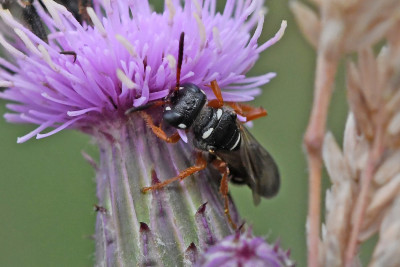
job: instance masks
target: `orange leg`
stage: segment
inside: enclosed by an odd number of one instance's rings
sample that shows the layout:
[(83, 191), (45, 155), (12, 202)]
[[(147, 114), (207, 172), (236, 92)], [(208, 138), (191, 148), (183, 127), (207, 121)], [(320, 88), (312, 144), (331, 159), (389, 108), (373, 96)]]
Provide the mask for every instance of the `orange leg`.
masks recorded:
[(236, 113), (242, 116), (246, 117), (247, 121), (250, 121), (267, 115), (267, 111), (261, 107), (254, 107), (250, 106), (250, 105), (232, 102), (229, 102), (228, 105), (233, 108)]
[(141, 192), (145, 193), (149, 191), (156, 190), (160, 189), (173, 182), (179, 180), (183, 180), (189, 176), (193, 174), (206, 168), (207, 164), (206, 160), (203, 158), (201, 153), (198, 153), (197, 158), (196, 165), (188, 168), (180, 172), (177, 176), (156, 184), (152, 186), (142, 188)]
[(237, 225), (234, 222), (230, 214), (229, 207), (229, 203), (228, 192), (229, 194), (228, 181), (229, 169), (224, 161), (216, 159), (212, 163), (215, 168), (222, 174), (223, 174), (220, 184), (220, 193), (222, 194), (224, 201), (224, 213), (225, 213), (227, 217), (229, 222), (233, 228), (233, 229), (237, 229)]
[(223, 161), (219, 159), (215, 159), (212, 161), (212, 165), (222, 174), (225, 173), (227, 168), (227, 164)]
[(229, 191), (228, 184), (228, 177), (229, 169), (226, 167), (221, 180), (220, 187), (220, 192), (222, 195), (224, 199), (224, 210), (225, 214), (227, 217), (229, 222), (233, 228), (233, 229), (237, 229), (237, 226), (233, 220), (230, 214), (229, 207), (229, 200), (228, 195)]
[(223, 106), (224, 104), (223, 98), (222, 95), (221, 90), (216, 80), (213, 80), (210, 86), (216, 97), (216, 99), (211, 100), (208, 102), (208, 106), (215, 108), (219, 108)]
[[(246, 117), (247, 121), (250, 121), (267, 115), (267, 111), (264, 109), (260, 107), (256, 108), (249, 105), (236, 103), (234, 102), (230, 102), (229, 105), (233, 108), (236, 113), (242, 116)], [(210, 86), (216, 97), (216, 99), (210, 100), (207, 105), (213, 108), (221, 108), (224, 104), (223, 98), (222, 95), (221, 90), (216, 80), (213, 80), (210, 85)]]
[(150, 115), (142, 111), (138, 111), (139, 115), (145, 120), (147, 126), (152, 130), (155, 135), (164, 141), (170, 143), (175, 143), (179, 141), (180, 139), (178, 132), (175, 133), (169, 137), (166, 134), (161, 128), (155, 125)]

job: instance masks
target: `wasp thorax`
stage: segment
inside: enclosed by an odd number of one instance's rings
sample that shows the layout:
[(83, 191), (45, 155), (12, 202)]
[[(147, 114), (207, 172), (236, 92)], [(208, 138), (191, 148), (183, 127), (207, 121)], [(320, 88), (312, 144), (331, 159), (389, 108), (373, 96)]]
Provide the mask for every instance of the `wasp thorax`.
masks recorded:
[(230, 151), (239, 149), (241, 137), (239, 128), (237, 124), (237, 116), (235, 112), (226, 107), (218, 108), (219, 109), (206, 106), (201, 112), (193, 127), (193, 132), (195, 136), (194, 145), (198, 148), (205, 151), (218, 150)]
[(198, 86), (189, 83), (182, 85), (181, 89), (173, 93), (170, 100), (171, 104), (165, 107), (163, 118), (167, 123), (176, 128), (185, 129), (190, 127), (193, 123), (199, 114), (206, 102), (206, 96), (201, 90)]

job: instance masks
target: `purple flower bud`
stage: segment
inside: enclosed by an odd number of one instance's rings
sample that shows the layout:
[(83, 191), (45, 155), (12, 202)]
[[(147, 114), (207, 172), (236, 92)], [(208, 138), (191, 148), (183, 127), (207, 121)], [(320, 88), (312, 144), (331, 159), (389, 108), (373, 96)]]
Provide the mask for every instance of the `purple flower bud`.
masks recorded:
[(271, 245), (265, 242), (263, 238), (253, 236), (249, 228), (246, 232), (242, 233), (239, 231), (221, 240), (216, 244), (208, 249), (201, 257), (195, 266), (200, 267), (231, 267), (235, 266), (246, 267), (294, 267), (295, 265), (293, 261), (289, 259), (290, 251), (285, 252), (281, 249), (278, 241), (275, 245)]

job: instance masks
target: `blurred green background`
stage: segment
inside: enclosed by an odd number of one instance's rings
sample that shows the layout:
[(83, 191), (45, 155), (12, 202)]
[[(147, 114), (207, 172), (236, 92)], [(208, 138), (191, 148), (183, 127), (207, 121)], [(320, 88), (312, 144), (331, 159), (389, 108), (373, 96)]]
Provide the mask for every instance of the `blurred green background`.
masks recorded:
[[(16, 144), (16, 138), (32, 130), (35, 126), (6, 124), (2, 117), (0, 124), (0, 266), (93, 266), (94, 245), (90, 237), (94, 231), (95, 214), (92, 207), (96, 202), (95, 193), (94, 170), (82, 159), (81, 150), (89, 151), (92, 155), (96, 150), (88, 136), (69, 130), (41, 140), (33, 139), (23, 144)], [(311, 107), (315, 58), (315, 53), (302, 37), (289, 9), (287, 1), (271, 0), (266, 2), (269, 11), (264, 24), (264, 30), (260, 42), (266, 41), (276, 33), (283, 18), (289, 22), (285, 35), (279, 43), (264, 52), (250, 75), (257, 75), (272, 71), (277, 72), (278, 76), (265, 86), (263, 95), (255, 101), (255, 105), (261, 105), (268, 110), (270, 116), (256, 121), (252, 131), (256, 137), (270, 152), (278, 163), (282, 178), (282, 187), (278, 196), (271, 200), (263, 200), (259, 207), (254, 207), (250, 191), (247, 187), (231, 187), (232, 194), (243, 218), (253, 226), (256, 234), (264, 236), (272, 242), (280, 238), (282, 247), (291, 250), (293, 259), (297, 262), (297, 266), (306, 266), (305, 226), (307, 206), (307, 167), (301, 143)], [(343, 124), (347, 113), (347, 109), (343, 84), (343, 70), (339, 70), (333, 102), (330, 110), (329, 127), (341, 143)], [(0, 100), (0, 113), (5, 114), (5, 102)]]

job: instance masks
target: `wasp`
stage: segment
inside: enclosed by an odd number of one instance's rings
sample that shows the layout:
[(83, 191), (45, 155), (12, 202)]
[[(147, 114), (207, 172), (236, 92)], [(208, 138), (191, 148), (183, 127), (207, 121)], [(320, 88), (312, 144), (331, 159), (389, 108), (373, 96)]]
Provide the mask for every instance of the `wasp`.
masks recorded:
[[(19, 0), (18, 4), (23, 7), (21, 12), (22, 18), (28, 28), (37, 36), (44, 41), (48, 43), (46, 28), (43, 23), (34, 4), (34, 0)], [(91, 25), (91, 21), (89, 16), (86, 10), (87, 7), (92, 7), (92, 1), (86, 0), (55, 0), (66, 7), (73, 15), (78, 22), (82, 24), (84, 21), (87, 25)], [(0, 4), (4, 1), (4, 7), (9, 8), (13, 7), (16, 8), (15, 1), (7, 0), (0, 0)], [(76, 54), (71, 51), (64, 51), (60, 53), (74, 56), (74, 62), (76, 59)], [(45, 11), (46, 8), (42, 0), (36, 0)]]
[[(47, 33), (46, 28), (34, 4), (34, 0), (18, 0), (19, 5), (23, 7), (21, 12), (23, 20), (26, 26), (37, 36), (42, 40), (47, 43), (48, 43)], [(78, 22), (82, 24), (91, 25), (91, 21), (89, 16), (86, 10), (89, 7), (93, 7), (92, 1), (88, 0), (55, 0), (66, 7), (73, 15)], [(58, 53), (65, 55), (73, 56), (73, 62), (75, 63), (77, 59), (77, 53), (74, 51), (61, 51)], [(0, 2), (5, 1), (4, 7), (9, 8), (15, 7), (15, 3), (10, 0), (4, 0), (0, 0)], [(36, 0), (43, 9), (47, 10), (42, 0)]]
[(176, 85), (174, 90), (163, 100), (155, 101), (143, 106), (130, 108), (126, 113), (138, 112), (155, 135), (167, 142), (172, 143), (178, 142), (180, 138), (178, 131), (169, 137), (160, 126), (155, 125), (150, 115), (143, 111), (152, 106), (163, 106), (163, 122), (177, 129), (184, 130), (193, 134), (192, 142), (197, 152), (196, 164), (182, 171), (175, 177), (142, 189), (142, 193), (160, 189), (177, 180), (182, 180), (196, 172), (203, 170), (210, 163), (220, 171), (222, 175), (220, 190), (224, 198), (225, 212), (231, 224), (236, 227), (229, 214), (228, 199), (228, 181), (238, 184), (248, 185), (252, 191), (254, 203), (257, 205), (260, 201), (260, 197), (270, 198), (278, 193), (280, 185), (280, 177), (277, 165), (272, 157), (253, 136), (239, 120), (237, 115), (244, 116), (247, 122), (268, 114), (263, 108), (255, 108), (247, 105), (236, 103), (224, 103), (217, 81), (213, 80), (209, 86), (217, 98), (209, 101), (204, 91), (197, 85), (190, 83), (180, 84), (180, 72), (182, 64), (184, 41), (184, 33), (181, 33), (179, 44)]

